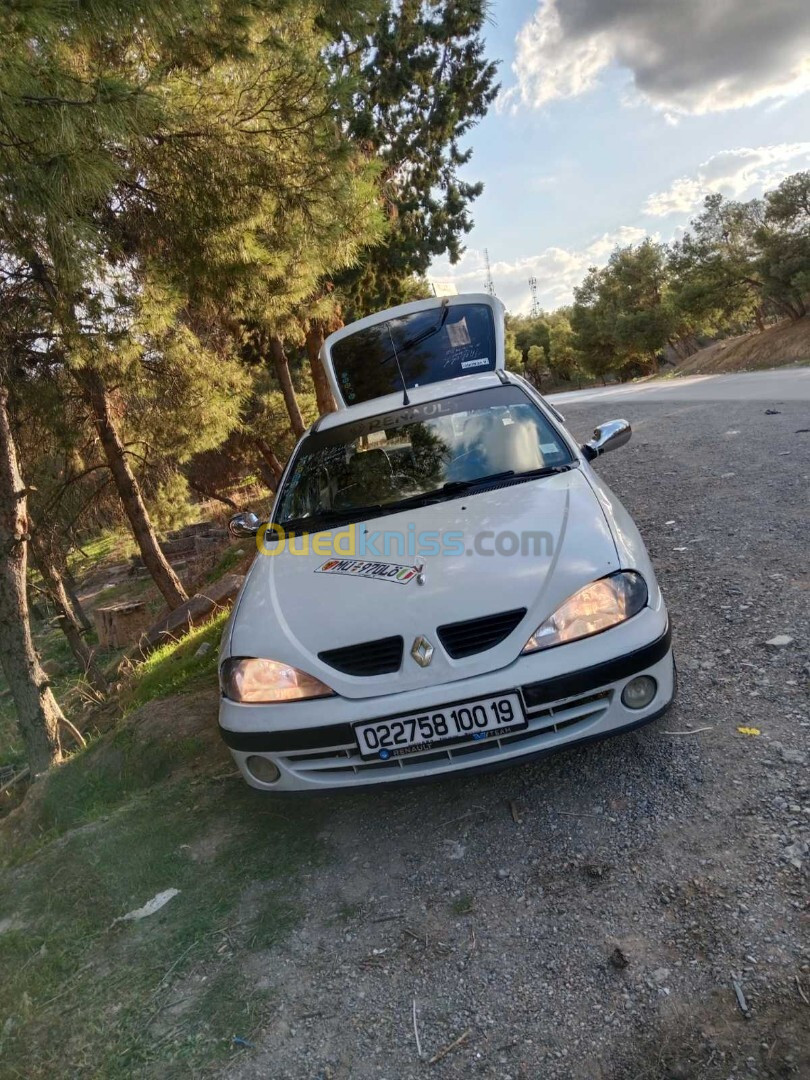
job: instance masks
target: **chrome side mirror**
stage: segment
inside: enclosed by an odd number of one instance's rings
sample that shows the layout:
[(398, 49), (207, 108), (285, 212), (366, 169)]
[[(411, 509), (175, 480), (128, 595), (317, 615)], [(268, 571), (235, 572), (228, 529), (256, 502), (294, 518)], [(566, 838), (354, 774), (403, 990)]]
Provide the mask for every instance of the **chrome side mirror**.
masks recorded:
[(580, 450), (589, 462), (607, 451), (616, 449), (627, 443), (631, 437), (632, 431), (630, 423), (625, 420), (619, 419), (606, 422), (600, 425), (595, 429), (593, 439), (583, 444)]
[(240, 538), (255, 537), (262, 523), (258, 516), (251, 512), (243, 512), (237, 514), (231, 518), (228, 524), (228, 529), (231, 536), (235, 538)]

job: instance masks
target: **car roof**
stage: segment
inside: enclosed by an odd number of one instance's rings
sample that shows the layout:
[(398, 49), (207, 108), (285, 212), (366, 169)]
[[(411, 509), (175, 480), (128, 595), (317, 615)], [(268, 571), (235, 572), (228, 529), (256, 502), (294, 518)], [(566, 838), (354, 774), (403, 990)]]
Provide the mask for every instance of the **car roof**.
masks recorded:
[[(476, 374), (469, 374), (455, 378), (408, 389), (407, 393), (408, 403), (415, 406), (459, 394), (498, 386), (507, 383), (519, 386), (518, 380), (510, 377), (510, 373), (502, 370)], [(376, 398), (323, 415), (309, 430), (323, 431), (359, 420), (371, 418), (401, 409), (405, 406), (403, 390), (399, 390), (383, 397)]]

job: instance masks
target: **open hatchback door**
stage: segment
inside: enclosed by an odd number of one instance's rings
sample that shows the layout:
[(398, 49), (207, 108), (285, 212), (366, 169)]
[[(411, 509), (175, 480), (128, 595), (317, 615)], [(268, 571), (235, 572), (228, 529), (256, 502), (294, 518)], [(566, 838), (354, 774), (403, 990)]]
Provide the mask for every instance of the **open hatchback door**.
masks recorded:
[(329, 336), (323, 345), (321, 355), (337, 405), (344, 408), (394, 393), (458, 377), (495, 371), (504, 367), (504, 305), (489, 294), (465, 294), (458, 296), (438, 297), (394, 307), (355, 322)]

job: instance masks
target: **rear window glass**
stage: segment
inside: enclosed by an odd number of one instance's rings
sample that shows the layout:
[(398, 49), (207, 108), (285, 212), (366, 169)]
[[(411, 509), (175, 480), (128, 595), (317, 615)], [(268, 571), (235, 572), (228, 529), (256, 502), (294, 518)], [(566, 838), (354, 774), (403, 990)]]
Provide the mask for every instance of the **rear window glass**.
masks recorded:
[(484, 304), (459, 304), (426, 310), (376, 324), (337, 341), (331, 350), (333, 368), (346, 404), (356, 404), (400, 390), (405, 385), (410, 388), (469, 374), (495, 370), (495, 331), (492, 309)]

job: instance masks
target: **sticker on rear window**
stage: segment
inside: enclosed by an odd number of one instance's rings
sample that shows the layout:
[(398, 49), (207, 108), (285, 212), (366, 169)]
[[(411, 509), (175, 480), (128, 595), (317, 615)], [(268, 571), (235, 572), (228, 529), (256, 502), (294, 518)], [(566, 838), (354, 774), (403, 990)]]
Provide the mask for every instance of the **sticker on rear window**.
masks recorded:
[(485, 366), (488, 366), (490, 362), (488, 357), (484, 357), (465, 361), (462, 361), (460, 365), (462, 369), (466, 369)]
[(315, 573), (333, 574), (376, 579), (389, 581), (400, 584), (408, 584), (419, 572), (417, 567), (391, 563), (352, 559), (331, 559), (316, 569)]
[(451, 347), (456, 348), (466, 346), (471, 344), (471, 339), (465, 316), (453, 323), (448, 323), (446, 328), (448, 337)]

